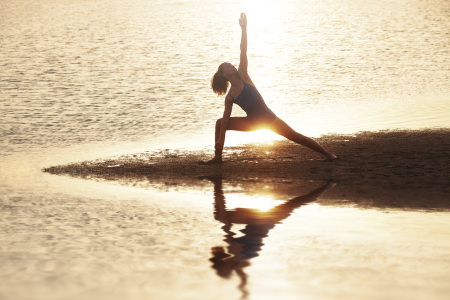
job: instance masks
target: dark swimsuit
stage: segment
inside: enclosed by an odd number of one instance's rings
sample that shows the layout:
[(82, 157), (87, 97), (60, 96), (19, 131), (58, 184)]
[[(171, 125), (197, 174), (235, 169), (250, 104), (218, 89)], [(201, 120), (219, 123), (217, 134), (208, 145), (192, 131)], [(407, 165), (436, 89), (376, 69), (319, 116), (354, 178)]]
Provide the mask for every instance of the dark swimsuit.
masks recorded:
[(272, 122), (277, 116), (268, 108), (258, 90), (253, 86), (243, 81), (244, 85), (243, 89), (239, 96), (235, 99), (229, 94), (233, 99), (235, 103), (239, 105), (246, 113), (249, 120), (253, 122)]

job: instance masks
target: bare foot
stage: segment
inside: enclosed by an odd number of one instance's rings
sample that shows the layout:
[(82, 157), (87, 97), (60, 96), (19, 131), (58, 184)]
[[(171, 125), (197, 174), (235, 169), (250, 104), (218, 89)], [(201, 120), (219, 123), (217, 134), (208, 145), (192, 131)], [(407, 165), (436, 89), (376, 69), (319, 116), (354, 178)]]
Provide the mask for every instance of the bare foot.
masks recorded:
[(205, 161), (198, 162), (201, 164), (206, 165), (217, 164), (221, 164), (222, 162), (222, 158), (220, 157), (214, 157), (214, 158), (210, 160), (205, 162)]
[(330, 152), (329, 152), (327, 156), (327, 160), (330, 161), (336, 160), (337, 158), (338, 157), (334, 154)]

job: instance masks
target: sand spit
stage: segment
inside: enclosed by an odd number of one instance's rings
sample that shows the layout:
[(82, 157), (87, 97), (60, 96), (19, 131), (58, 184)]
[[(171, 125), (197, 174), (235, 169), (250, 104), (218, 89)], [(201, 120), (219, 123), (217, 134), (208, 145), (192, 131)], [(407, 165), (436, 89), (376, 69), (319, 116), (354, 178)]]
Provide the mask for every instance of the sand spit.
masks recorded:
[(325, 202), (345, 201), (365, 206), (436, 209), (449, 209), (450, 175), (449, 169), (450, 155), (450, 129), (432, 129), (417, 131), (398, 131), (364, 132), (353, 135), (331, 135), (320, 138), (319, 142), (338, 155), (339, 159), (331, 162), (323, 160), (319, 155), (303, 147), (287, 141), (281, 141), (271, 145), (247, 145), (225, 148), (223, 165), (202, 165), (197, 162), (210, 159), (213, 151), (163, 151), (123, 156), (112, 159), (89, 161), (46, 168), (44, 172), (94, 179), (118, 181), (125, 184), (158, 185), (163, 187), (186, 186), (198, 188), (209, 184), (208, 177), (220, 178), (231, 186), (239, 185), (243, 189), (257, 191), (264, 187), (283, 197), (294, 196), (318, 182), (327, 181), (337, 182), (337, 187), (328, 193)]

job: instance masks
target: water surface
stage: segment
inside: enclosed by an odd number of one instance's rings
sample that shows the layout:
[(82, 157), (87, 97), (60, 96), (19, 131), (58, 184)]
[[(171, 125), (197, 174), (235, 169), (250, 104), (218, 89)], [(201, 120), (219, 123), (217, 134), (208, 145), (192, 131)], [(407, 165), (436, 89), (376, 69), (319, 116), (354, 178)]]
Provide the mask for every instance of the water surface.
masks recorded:
[[(398, 208), (354, 207), (350, 205), (326, 205), (318, 199), (298, 207), (265, 234), (258, 255), (246, 260), (249, 265), (244, 268), (246, 283), (235, 271), (229, 279), (219, 276), (211, 261), (213, 248), (230, 251), (223, 223), (215, 217), (217, 197), (221, 190), (230, 212), (240, 207), (266, 209), (307, 193), (322, 183), (315, 182), (308, 188), (289, 198), (276, 193), (264, 196), (248, 192), (246, 186), (234, 187), (205, 182), (202, 188), (165, 187), (161, 189), (148, 184), (126, 186), (111, 182), (98, 182), (42, 174), (41, 167), (126, 153), (170, 148), (185, 149), (212, 147), (214, 121), (222, 115), (223, 99), (213, 96), (208, 82), (221, 61), (229, 61), (237, 65), (239, 58), (239, 12), (246, 11), (249, 22), (249, 73), (266, 101), (277, 114), (302, 133), (313, 136), (329, 133), (352, 133), (363, 130), (410, 129), (449, 127), (450, 23), (450, 5), (448, 1), (431, 0), (333, 1), (213, 1), (195, 0), (173, 1), (90, 1), (10, 0), (0, 4), (0, 224), (1, 251), (0, 299), (239, 299), (295, 299), (301, 297), (312, 299), (445, 299), (449, 292), (449, 219), (447, 211), (440, 209), (424, 211), (402, 207)], [(227, 145), (276, 138), (264, 132), (244, 134), (232, 132), (227, 137)], [(231, 224), (237, 240), (246, 224)], [(236, 107), (232, 115), (244, 115)]]

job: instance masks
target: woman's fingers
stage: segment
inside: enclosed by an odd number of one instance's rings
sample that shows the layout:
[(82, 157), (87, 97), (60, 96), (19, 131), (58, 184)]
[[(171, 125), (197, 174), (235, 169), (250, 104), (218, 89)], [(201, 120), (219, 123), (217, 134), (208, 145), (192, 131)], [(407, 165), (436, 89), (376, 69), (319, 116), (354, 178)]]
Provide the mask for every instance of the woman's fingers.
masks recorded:
[(245, 13), (241, 13), (239, 21), (239, 23), (241, 26), (245, 26), (247, 25), (247, 21)]

